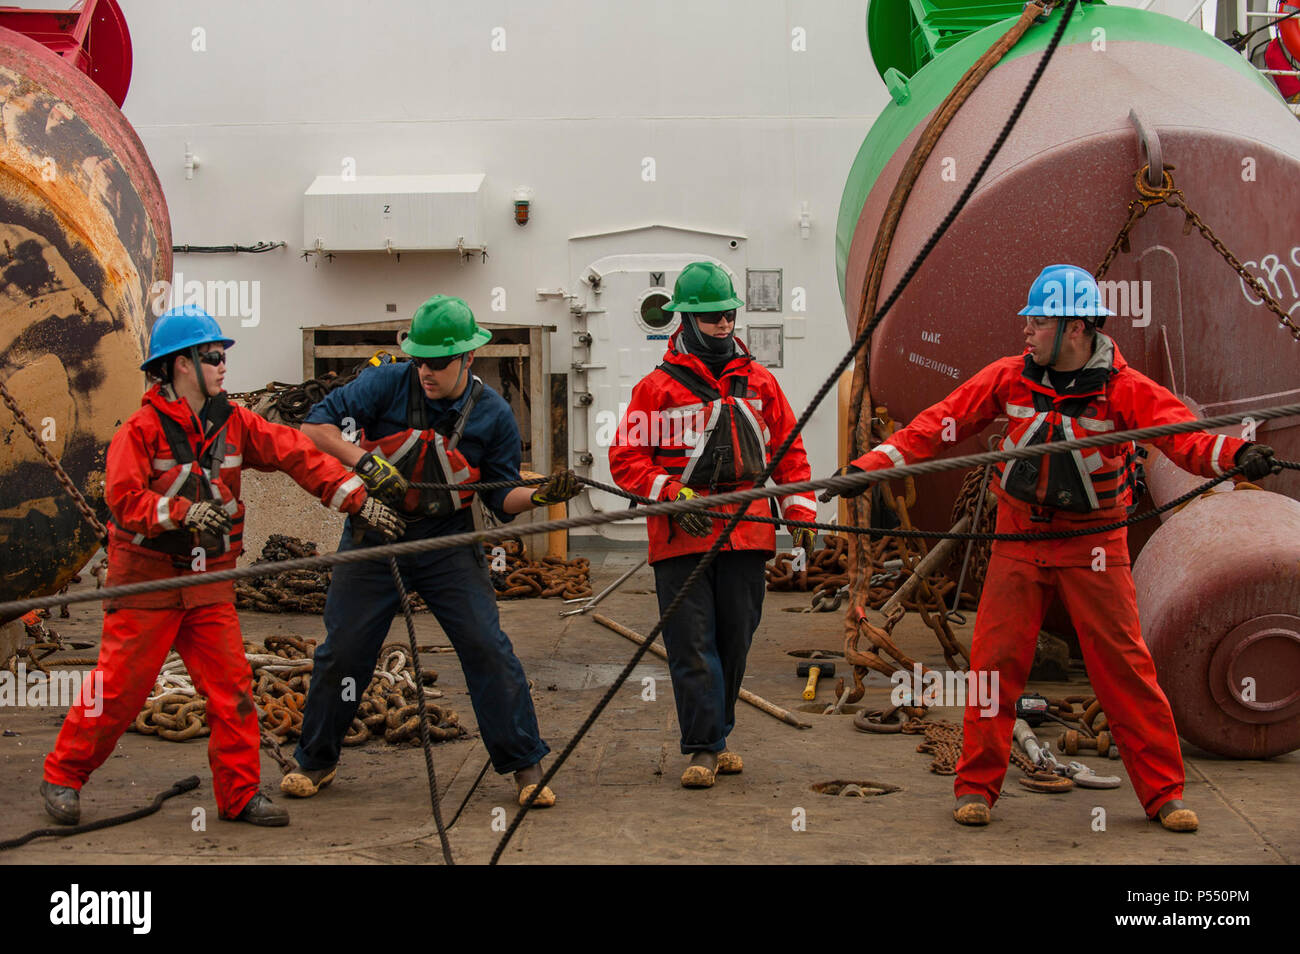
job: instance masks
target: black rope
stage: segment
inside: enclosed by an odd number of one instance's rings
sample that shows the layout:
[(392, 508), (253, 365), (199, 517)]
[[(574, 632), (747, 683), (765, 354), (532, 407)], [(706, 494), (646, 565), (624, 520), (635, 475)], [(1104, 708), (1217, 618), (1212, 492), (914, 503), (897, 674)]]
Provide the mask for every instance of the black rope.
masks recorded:
[[(793, 444), (816, 409), (847, 366), (870, 338), (875, 328), (905, 289), (942, 236), (965, 205), (1014, 126), (1058, 45), (1078, 1), (1069, 0), (1056, 30), (1025, 89), (994, 143), (958, 200), (918, 253), (884, 304), (857, 337), (831, 374), (825, 380), (756, 482), (760, 489)], [(497, 864), (509, 841), (527, 813), (537, 793), (558, 771), (656, 640), (666, 620), (672, 616), (715, 559), (739, 522), (741, 513), (733, 514), (725, 527), (682, 584), (673, 600), (624, 668), (559, 756), (554, 761), (536, 790), (515, 815), (494, 852), (490, 864)]]
[(0, 851), (18, 847), (36, 838), (43, 837), (63, 837), (86, 833), (134, 821), (157, 812), (166, 800), (197, 788), (201, 782), (197, 776), (191, 776), (175, 783), (168, 789), (157, 794), (149, 806), (123, 814), (80, 825), (38, 829), (17, 838), (0, 842)]
[(432, 751), (432, 742), (429, 730), (422, 668), (415, 630), (410, 597), (406, 589), (396, 558), (389, 556), (389, 565), (400, 599), (409, 640), (416, 688), (420, 736), (425, 762), (434, 818), (445, 864), (449, 866), (455, 865), (442, 815)]

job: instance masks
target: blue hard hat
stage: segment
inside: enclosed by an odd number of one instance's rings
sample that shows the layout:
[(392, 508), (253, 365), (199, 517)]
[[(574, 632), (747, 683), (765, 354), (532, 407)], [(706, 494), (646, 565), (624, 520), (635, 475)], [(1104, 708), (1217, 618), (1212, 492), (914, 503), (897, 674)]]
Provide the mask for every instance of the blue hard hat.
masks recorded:
[(144, 370), (155, 360), (205, 343), (220, 342), (228, 349), (236, 343), (225, 336), (216, 320), (200, 307), (190, 304), (170, 309), (158, 318), (151, 330), (148, 356), (140, 368)]
[(1056, 318), (1103, 318), (1115, 314), (1102, 306), (1100, 291), (1092, 275), (1084, 269), (1073, 265), (1059, 264), (1045, 267), (1034, 282), (1029, 292), (1027, 306), (1018, 313), (1022, 316), (1030, 316)]

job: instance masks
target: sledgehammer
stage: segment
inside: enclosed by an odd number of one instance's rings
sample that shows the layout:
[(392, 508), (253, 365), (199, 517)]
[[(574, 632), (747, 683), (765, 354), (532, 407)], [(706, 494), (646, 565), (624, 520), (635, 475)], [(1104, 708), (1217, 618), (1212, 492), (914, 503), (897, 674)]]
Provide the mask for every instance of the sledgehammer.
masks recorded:
[(809, 661), (798, 663), (796, 671), (798, 676), (808, 676), (807, 684), (803, 692), (803, 698), (807, 701), (813, 701), (815, 698), (818, 680), (822, 677), (832, 677), (835, 673), (835, 667), (833, 662), (818, 659), (814, 659)]

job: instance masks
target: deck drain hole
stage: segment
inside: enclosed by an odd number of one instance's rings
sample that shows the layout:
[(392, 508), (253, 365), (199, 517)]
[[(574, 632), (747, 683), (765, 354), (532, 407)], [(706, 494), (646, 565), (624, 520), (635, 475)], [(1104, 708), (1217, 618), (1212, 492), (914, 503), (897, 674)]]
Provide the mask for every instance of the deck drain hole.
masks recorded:
[(817, 793), (837, 797), (857, 797), (864, 798), (890, 794), (901, 790), (898, 786), (867, 780), (835, 780), (812, 785), (811, 790)]

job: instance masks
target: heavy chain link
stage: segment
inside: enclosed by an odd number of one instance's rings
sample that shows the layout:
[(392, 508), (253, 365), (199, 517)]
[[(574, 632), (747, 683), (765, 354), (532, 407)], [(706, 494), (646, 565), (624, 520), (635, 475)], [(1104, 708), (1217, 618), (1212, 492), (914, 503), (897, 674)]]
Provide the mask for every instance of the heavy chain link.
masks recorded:
[(1277, 317), (1281, 325), (1288, 330), (1295, 341), (1300, 342), (1300, 326), (1295, 323), (1257, 277), (1251, 274), (1193, 209), (1189, 207), (1180, 189), (1175, 188), (1170, 171), (1175, 167), (1167, 165), (1163, 173), (1163, 181), (1161, 187), (1152, 187), (1146, 181), (1148, 166), (1144, 165), (1136, 174), (1135, 185), (1140, 197), (1131, 201), (1128, 206), (1129, 217), (1118, 233), (1094, 275), (1098, 282), (1102, 279), (1119, 253), (1130, 251), (1129, 234), (1136, 223), (1151, 208), (1160, 204), (1166, 204), (1183, 212), (1186, 218), (1183, 231), (1186, 236), (1194, 226), (1228, 264)]
[(4, 383), (0, 380), (0, 396), (17, 422), (26, 433), (46, 464), (73, 500), (81, 515), (94, 530), (101, 541), (107, 538), (107, 530), (57, 460), (51, 453), (44, 442), (18, 405)]

